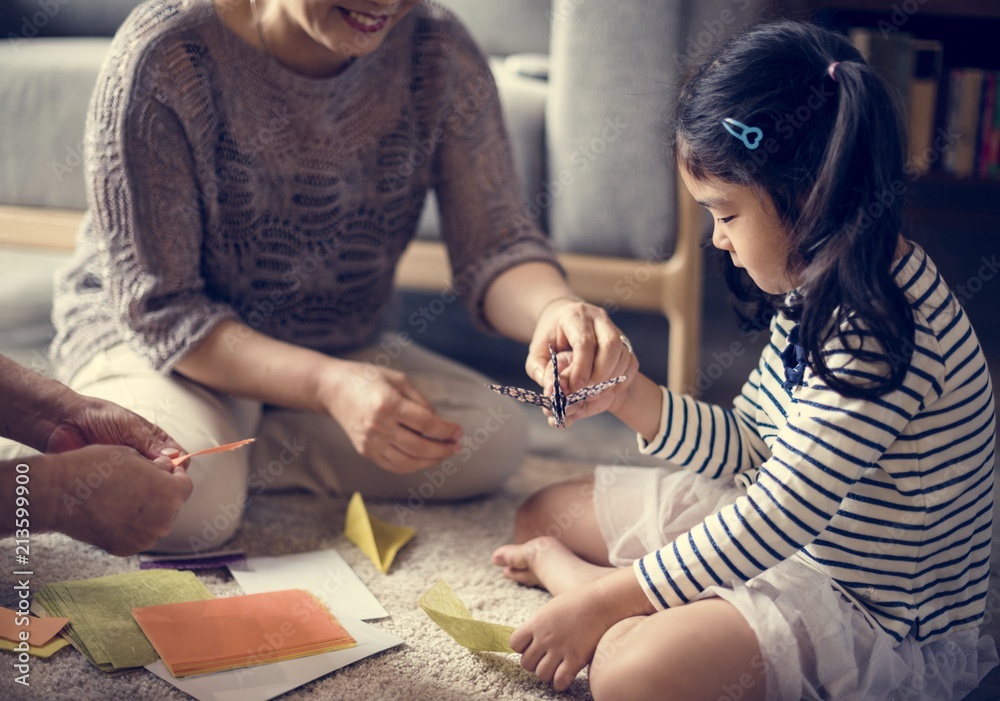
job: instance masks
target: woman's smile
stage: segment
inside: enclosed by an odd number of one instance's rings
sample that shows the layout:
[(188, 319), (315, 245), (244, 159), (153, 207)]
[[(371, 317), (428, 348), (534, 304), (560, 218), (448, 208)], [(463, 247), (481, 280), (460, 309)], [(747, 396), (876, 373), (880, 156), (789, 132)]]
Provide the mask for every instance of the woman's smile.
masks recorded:
[(365, 34), (374, 34), (385, 28), (390, 19), (390, 15), (375, 15), (361, 12), (342, 7), (337, 7), (345, 22), (352, 28)]

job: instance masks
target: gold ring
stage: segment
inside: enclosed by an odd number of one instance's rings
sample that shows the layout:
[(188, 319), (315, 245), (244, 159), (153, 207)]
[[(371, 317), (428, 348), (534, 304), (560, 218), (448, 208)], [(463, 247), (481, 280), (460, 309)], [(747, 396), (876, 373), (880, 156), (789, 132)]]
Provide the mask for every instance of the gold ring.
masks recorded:
[(632, 346), (628, 338), (624, 335), (620, 335), (620, 339), (623, 344), (630, 354), (634, 354)]

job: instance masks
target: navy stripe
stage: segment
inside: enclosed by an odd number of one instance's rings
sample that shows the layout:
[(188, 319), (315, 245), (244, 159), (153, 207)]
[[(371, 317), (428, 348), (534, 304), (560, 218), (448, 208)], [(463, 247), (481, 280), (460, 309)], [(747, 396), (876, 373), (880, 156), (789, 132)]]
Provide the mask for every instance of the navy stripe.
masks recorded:
[[(769, 478), (769, 483), (773, 483), (784, 490), (788, 495), (825, 522), (829, 522), (832, 518), (833, 514), (821, 509), (804, 496), (792, 488), (783, 480), (777, 480), (771, 471), (766, 469), (761, 472)], [(789, 469), (793, 476), (811, 485), (811, 481), (804, 477), (799, 475), (795, 470)], [(830, 493), (829, 499), (837, 505), (841, 502), (842, 496)], [(760, 477), (758, 479), (758, 486), (761, 482)]]
[(682, 602), (687, 603), (688, 599), (683, 594), (670, 575), (662, 559), (662, 550), (656, 552), (656, 559), (663, 575), (669, 585), (677, 596)]
[[(708, 452), (702, 464), (696, 471), (702, 473), (706, 471), (714, 455), (716, 440), (716, 418), (715, 411), (709, 408), (708, 413), (711, 422), (708, 443)], [(692, 451), (692, 460), (694, 456), (694, 451)]]
[[(859, 459), (821, 439), (815, 434), (808, 432), (802, 428), (790, 423), (787, 427), (789, 431), (806, 438), (811, 438), (811, 442), (820, 446), (845, 461), (862, 468), (868, 467), (872, 462)], [(820, 468), (826, 473), (848, 483), (855, 480), (845, 476), (833, 468), (823, 465), (816, 460), (790, 445), (783, 440), (779, 439), (778, 443), (787, 448), (790, 452), (799, 456)]]
[[(704, 424), (701, 413), (703, 405), (696, 403), (692, 405), (696, 416), (696, 431), (691, 450), (687, 458), (679, 463), (684, 466), (690, 465), (702, 443), (703, 424)], [(686, 407), (689, 402), (685, 402)], [(711, 414), (710, 409), (708, 414)]]
[(989, 562), (990, 554), (987, 550), (984, 558), (969, 564), (959, 572), (946, 577), (941, 577), (928, 582), (919, 587), (870, 583), (872, 582), (862, 582), (840, 579), (836, 580), (847, 587), (862, 587), (871, 586), (879, 591), (892, 592), (916, 595), (955, 581), (963, 581), (969, 572), (979, 570), (989, 571)]
[[(688, 401), (682, 397), (679, 400), (682, 406), (682, 422), (680, 430), (680, 436), (687, 436), (688, 419)], [(670, 462), (680, 449), (684, 441), (680, 441), (665, 459)]]
[[(715, 540), (707, 526), (707, 520), (705, 523), (705, 533), (709, 541), (716, 553), (730, 571), (736, 576), (739, 581), (745, 581), (749, 579), (729, 558)], [(721, 521), (721, 512), (719, 516)], [(725, 527), (724, 521), (722, 526)], [(728, 532), (728, 528), (724, 529)]]
[[(800, 548), (802, 544), (789, 538), (782, 530), (778, 528), (766, 514), (763, 508), (748, 494), (746, 498), (749, 503), (757, 513), (761, 520), (769, 527), (772, 532), (786, 542), (787, 544), (796, 549)], [(749, 522), (745, 522), (746, 528), (764, 549), (777, 561), (783, 560), (788, 555), (777, 552), (767, 541), (762, 539), (752, 527)], [(737, 512), (742, 518), (742, 515)]]
[[(757, 485), (758, 489), (768, 496), (775, 507), (788, 519), (812, 537), (815, 537), (820, 531), (806, 523), (799, 518), (782, 504), (766, 486), (758, 481)], [(776, 529), (785, 541), (796, 549), (802, 547), (803, 543), (788, 536), (783, 529)], [(771, 521), (762, 513), (765, 521), (771, 526)]]
[[(710, 565), (701, 554), (691, 532), (689, 532), (688, 537), (689, 543), (694, 553), (708, 574), (717, 585), (723, 585), (723, 581), (715, 572)], [(707, 534), (707, 528), (703, 522), (701, 525), (701, 529)]]
[(869, 426), (887, 433), (891, 436), (896, 434), (897, 429), (888, 424), (875, 420), (871, 417), (851, 410), (811, 401), (799, 400), (797, 403), (815, 408), (831, 413), (837, 413), (859, 421), (865, 421)]
[[(864, 558), (874, 558), (880, 560), (906, 562), (917, 564), (931, 560), (954, 548), (971, 542), (975, 536), (992, 527), (991, 523), (987, 522), (974, 530), (966, 537), (951, 541), (944, 547), (932, 552), (917, 556), (912, 556), (897, 554), (877, 553), (851, 548), (844, 544), (818, 538), (814, 541), (814, 545), (831, 549)], [(875, 543), (886, 543), (887, 540), (857, 536), (853, 540)]]
[(719, 465), (712, 478), (717, 478), (721, 476), (729, 459), (729, 453), (731, 437), (731, 433), (730, 420), (736, 421), (729, 413), (724, 414), (725, 438), (721, 459)]
[[(922, 631), (917, 633), (917, 641), (922, 642), (932, 638), (941, 636), (954, 628), (964, 625), (968, 623), (977, 622), (983, 620), (984, 614), (981, 612), (957, 620), (953, 620), (946, 626), (929, 631)], [(981, 597), (976, 598), (985, 598), (985, 594)]]
[[(731, 543), (736, 547), (748, 562), (756, 569), (757, 573), (764, 571), (766, 569), (764, 565), (749, 553), (749, 552), (738, 539), (734, 538), (733, 534), (724, 518), (724, 510), (720, 510), (717, 515), (720, 522)], [(734, 510), (739, 518), (738, 512), (734, 504)], [(744, 578), (749, 580), (749, 577)]]
[(658, 454), (664, 449), (667, 439), (671, 434), (672, 430), (673, 410), (673, 392), (666, 392), (667, 402), (667, 406), (665, 410), (667, 414), (667, 419), (663, 435), (659, 444), (656, 449), (652, 451), (652, 454)]
[(673, 554), (675, 559), (688, 581), (693, 585), (696, 590), (701, 591), (705, 588), (694, 576), (691, 572), (687, 564), (680, 554), (676, 539), (672, 544)]
[(639, 568), (648, 587), (652, 591), (663, 608), (669, 608), (667, 603), (653, 583), (648, 573), (643, 560), (639, 559)]

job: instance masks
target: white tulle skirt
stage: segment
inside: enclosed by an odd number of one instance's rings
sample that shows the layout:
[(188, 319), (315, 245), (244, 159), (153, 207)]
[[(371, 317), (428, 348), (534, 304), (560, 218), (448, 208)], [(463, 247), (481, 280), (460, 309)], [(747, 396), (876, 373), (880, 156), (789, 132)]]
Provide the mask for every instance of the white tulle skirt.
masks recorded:
[[(957, 631), (946, 638), (921, 644), (909, 637), (898, 644), (891, 636), (869, 624), (857, 607), (834, 587), (830, 577), (792, 557), (741, 585), (708, 588), (701, 597), (720, 596), (738, 609), (755, 632), (766, 664), (767, 701), (958, 701), (975, 689), (987, 672), (998, 664), (997, 650), (991, 637), (980, 638), (978, 629)], [(662, 547), (744, 493), (729, 480), (711, 480), (682, 470), (601, 466), (595, 472), (594, 506), (614, 566), (630, 566), (634, 560)]]

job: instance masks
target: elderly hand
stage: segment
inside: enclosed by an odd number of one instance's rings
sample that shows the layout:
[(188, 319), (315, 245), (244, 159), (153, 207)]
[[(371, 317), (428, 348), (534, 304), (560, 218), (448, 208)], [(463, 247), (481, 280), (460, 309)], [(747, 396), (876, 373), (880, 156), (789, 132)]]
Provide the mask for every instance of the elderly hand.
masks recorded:
[(121, 446), (130, 447), (169, 471), (173, 468), (169, 459), (182, 453), (182, 448), (161, 429), (138, 415), (114, 403), (92, 397), (76, 395), (61, 411), (55, 426), (49, 435), (44, 449), (45, 453), (60, 453), (94, 445)]
[(559, 351), (560, 381), (564, 392), (568, 394), (587, 386), (625, 374), (629, 378), (592, 398), (571, 406), (567, 411), (566, 426), (570, 426), (573, 422), (605, 411), (618, 409), (627, 394), (627, 389), (639, 370), (638, 362), (625, 337), (602, 308), (572, 297), (556, 298), (545, 306), (539, 318), (530, 344), (525, 371), (550, 393), (553, 381), (549, 345)]
[(33, 483), (40, 486), (38, 517), (40, 530), (56, 530), (78, 540), (95, 545), (114, 555), (127, 556), (148, 549), (169, 532), (177, 513), (192, 491), (193, 485), (184, 468), (160, 469), (131, 448), (118, 445), (92, 445), (81, 449), (23, 459), (32, 466)]

